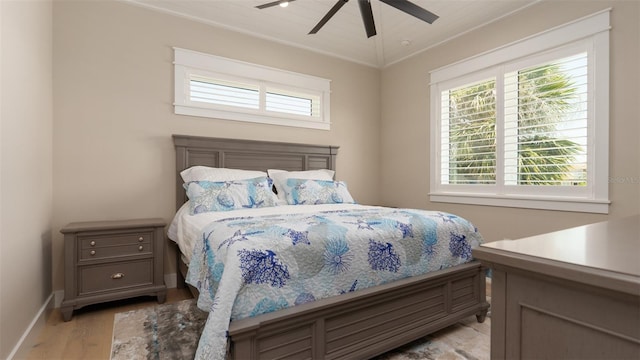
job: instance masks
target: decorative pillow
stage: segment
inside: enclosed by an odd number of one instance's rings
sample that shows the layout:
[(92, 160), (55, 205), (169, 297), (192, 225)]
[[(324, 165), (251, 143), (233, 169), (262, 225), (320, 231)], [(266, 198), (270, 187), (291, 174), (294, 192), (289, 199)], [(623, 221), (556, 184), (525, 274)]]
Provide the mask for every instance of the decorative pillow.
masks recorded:
[(314, 204), (327, 204), (356, 203), (349, 192), (345, 183), (341, 181), (300, 179), (293, 179), (289, 178), (286, 183), (284, 192), (288, 203), (292, 205), (305, 204), (313, 205)]
[(259, 177), (253, 179), (224, 181), (220, 182), (208, 181), (192, 181), (184, 184), (188, 196), (190, 200), (190, 214), (195, 214), (214, 211), (227, 211), (236, 209), (268, 207), (275, 206), (278, 199), (272, 190), (272, 183), (270, 179), (266, 177)]
[(260, 177), (266, 177), (267, 173), (263, 171), (244, 170), (238, 169), (218, 168), (203, 166), (194, 166), (184, 170), (180, 174), (185, 184), (186, 183), (197, 181), (204, 181), (219, 182), (252, 179)]
[(282, 200), (287, 201), (285, 194), (285, 190), (287, 179), (291, 178), (300, 179), (304, 179), (323, 180), (332, 181), (335, 173), (335, 171), (327, 169), (300, 171), (289, 171), (273, 169), (269, 169), (267, 170), (269, 177), (273, 180), (279, 199)]

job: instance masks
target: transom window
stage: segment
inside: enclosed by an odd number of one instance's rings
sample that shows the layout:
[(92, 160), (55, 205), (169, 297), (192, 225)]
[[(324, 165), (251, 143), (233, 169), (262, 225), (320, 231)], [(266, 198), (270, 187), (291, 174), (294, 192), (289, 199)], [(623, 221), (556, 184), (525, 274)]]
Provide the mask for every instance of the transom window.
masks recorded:
[(330, 130), (329, 109), (330, 80), (328, 80), (223, 58), (182, 49), (175, 48), (175, 114), (201, 116), (223, 119)]
[(606, 11), (493, 51), (432, 72), (431, 99), (432, 156), (430, 197), (432, 201), (608, 213), (608, 44), (609, 12)]

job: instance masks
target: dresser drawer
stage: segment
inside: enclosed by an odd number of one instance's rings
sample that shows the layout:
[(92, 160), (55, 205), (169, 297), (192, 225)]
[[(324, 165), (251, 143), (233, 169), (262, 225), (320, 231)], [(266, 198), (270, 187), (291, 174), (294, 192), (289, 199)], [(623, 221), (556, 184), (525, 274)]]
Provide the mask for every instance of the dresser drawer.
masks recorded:
[(116, 263), (111, 263), (99, 265), (90, 265), (80, 267), (79, 272), (78, 283), (79, 295), (85, 295), (97, 292), (139, 286), (149, 285), (153, 283), (153, 259), (143, 259), (140, 260)]
[(152, 241), (153, 237), (153, 233), (128, 233), (124, 234), (115, 234), (96, 236), (82, 236), (78, 238), (80, 251), (79, 258), (82, 261), (108, 258), (121, 256), (140, 255), (150, 255), (153, 251)]

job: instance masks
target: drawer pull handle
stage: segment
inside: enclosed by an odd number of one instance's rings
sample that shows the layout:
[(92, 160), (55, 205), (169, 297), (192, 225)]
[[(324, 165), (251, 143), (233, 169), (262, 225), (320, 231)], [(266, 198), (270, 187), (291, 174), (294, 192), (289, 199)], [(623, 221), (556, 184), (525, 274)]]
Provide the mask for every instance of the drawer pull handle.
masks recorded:
[(141, 244), (138, 248), (139, 251), (143, 251), (143, 247)]
[(144, 239), (144, 237), (140, 236), (138, 240), (140, 242), (142, 242)]
[(90, 244), (90, 246), (95, 246), (96, 244), (96, 242), (95, 241), (91, 241)]
[(124, 273), (114, 273), (116, 274), (112, 274), (111, 277), (113, 279), (120, 279), (124, 277)]
[(91, 250), (90, 253), (91, 256), (95, 256), (96, 255), (96, 251), (95, 250)]

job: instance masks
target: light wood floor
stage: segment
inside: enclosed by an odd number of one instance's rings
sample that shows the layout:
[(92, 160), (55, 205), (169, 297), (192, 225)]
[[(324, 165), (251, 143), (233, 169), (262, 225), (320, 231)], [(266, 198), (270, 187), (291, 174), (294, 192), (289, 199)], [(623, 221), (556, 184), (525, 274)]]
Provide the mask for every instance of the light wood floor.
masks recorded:
[[(74, 311), (72, 319), (68, 322), (64, 322), (59, 309), (54, 309), (37, 341), (28, 352), (27, 356), (19, 359), (76, 360), (110, 360), (112, 333), (115, 314), (121, 312), (157, 305), (156, 297), (140, 297), (134, 299), (111, 302), (104, 304), (93, 305)], [(190, 292), (186, 289), (174, 289), (168, 289), (166, 302), (169, 303), (191, 298)]]

